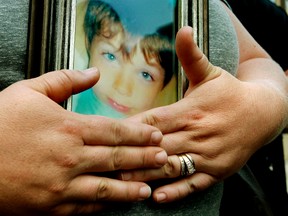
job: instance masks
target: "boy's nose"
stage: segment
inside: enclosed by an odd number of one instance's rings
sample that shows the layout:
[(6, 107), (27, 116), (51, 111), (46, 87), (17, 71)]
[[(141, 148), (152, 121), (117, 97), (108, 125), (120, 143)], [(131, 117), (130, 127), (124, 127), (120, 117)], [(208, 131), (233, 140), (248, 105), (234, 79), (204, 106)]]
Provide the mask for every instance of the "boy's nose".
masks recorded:
[(131, 76), (129, 76), (129, 73), (123, 72), (119, 73), (118, 73), (116, 78), (114, 79), (113, 88), (117, 90), (120, 94), (127, 96), (131, 96), (133, 89), (133, 81), (131, 80)]

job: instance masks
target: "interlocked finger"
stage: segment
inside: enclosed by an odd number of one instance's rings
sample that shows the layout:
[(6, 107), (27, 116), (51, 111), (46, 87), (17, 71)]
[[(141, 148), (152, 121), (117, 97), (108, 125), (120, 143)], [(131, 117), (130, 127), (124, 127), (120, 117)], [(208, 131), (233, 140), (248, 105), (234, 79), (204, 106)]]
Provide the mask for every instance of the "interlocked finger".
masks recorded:
[[(146, 169), (130, 171), (123, 171), (121, 174), (121, 179), (123, 180), (148, 181), (154, 180), (161, 179), (184, 177), (191, 175), (196, 171), (194, 160), (192, 159), (191, 152), (190, 154), (174, 155), (169, 156), (168, 158), (168, 162), (162, 167), (154, 169)], [(192, 157), (196, 158), (196, 154), (195, 157), (194, 156)]]

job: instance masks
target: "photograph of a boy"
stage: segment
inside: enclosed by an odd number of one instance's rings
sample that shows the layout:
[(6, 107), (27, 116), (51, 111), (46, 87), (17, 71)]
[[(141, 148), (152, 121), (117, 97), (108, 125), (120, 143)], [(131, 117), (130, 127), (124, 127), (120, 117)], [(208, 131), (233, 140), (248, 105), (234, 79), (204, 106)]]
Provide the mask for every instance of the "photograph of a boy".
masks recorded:
[[(153, 108), (158, 95), (170, 81), (175, 71), (174, 60), (174, 33), (172, 20), (170, 20), (163, 25), (157, 27), (153, 33), (149, 32), (144, 34), (141, 32), (134, 33), (129, 26), (130, 24), (124, 14), (128, 11), (122, 12), (121, 16), (116, 12), (115, 8), (124, 6), (131, 7), (131, 0), (114, 1), (96, 0), (89, 0), (84, 20), (84, 27), (86, 47), (89, 61), (88, 67), (97, 67), (100, 72), (100, 79), (96, 85), (89, 89), (73, 97), (73, 111), (84, 114), (95, 114), (118, 118), (126, 117)], [(150, 0), (146, 1), (146, 6), (150, 9), (146, 11), (149, 17), (149, 11), (154, 5), (148, 4)], [(153, 23), (147, 23), (147, 25), (153, 25)], [(172, 9), (170, 13), (175, 12)], [(168, 1), (163, 1), (167, 4)]]

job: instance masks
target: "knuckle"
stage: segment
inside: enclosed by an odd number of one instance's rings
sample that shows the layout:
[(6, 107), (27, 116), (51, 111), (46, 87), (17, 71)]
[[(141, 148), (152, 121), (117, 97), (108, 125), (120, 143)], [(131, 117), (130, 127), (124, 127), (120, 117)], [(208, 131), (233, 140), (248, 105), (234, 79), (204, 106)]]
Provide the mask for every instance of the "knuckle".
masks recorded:
[(68, 81), (72, 82), (71, 77), (71, 71), (70, 71), (66, 69), (63, 69), (59, 71), (59, 77), (58, 75), (59, 81), (63, 86), (67, 86), (67, 81), (65, 80), (70, 80)]
[(98, 201), (110, 199), (108, 198), (112, 197), (112, 191), (110, 190), (110, 186), (108, 181), (103, 178), (99, 181), (99, 182), (95, 196), (95, 200), (93, 201)]
[(70, 154), (66, 154), (68, 155), (65, 155), (62, 157), (61, 164), (63, 167), (69, 168), (73, 168), (77, 166), (79, 162), (77, 158), (77, 157), (74, 156)]
[(158, 122), (160, 121), (158, 117), (152, 113), (150, 114), (146, 113), (148, 114), (145, 114), (143, 118), (144, 118), (144, 122), (148, 124), (153, 126), (157, 126)]
[(63, 124), (61, 124), (61, 131), (70, 135), (79, 135), (81, 132), (81, 127), (82, 129), (81, 125), (82, 126), (80, 121), (77, 121), (74, 119), (69, 118), (71, 119), (65, 119), (63, 120)]
[(172, 162), (174, 161), (168, 158), (168, 162), (163, 166), (163, 173), (166, 178), (176, 177), (180, 175), (179, 174), (180, 172), (177, 173), (177, 168), (174, 162)]
[(112, 127), (112, 134), (114, 139), (114, 143), (118, 145), (124, 144), (124, 136), (125, 134), (123, 130), (124, 127), (119, 123), (121, 122), (115, 121)]
[(58, 182), (53, 184), (49, 187), (49, 191), (52, 196), (57, 195), (55, 196), (62, 194), (66, 191), (67, 187), (66, 185)]
[(61, 154), (55, 155), (54, 156), (54, 160), (56, 165), (65, 169), (72, 169), (76, 167), (80, 164), (80, 160), (79, 157), (74, 154), (70, 153), (65, 153), (65, 150), (63, 150)]
[(184, 191), (187, 191), (189, 193), (195, 191), (195, 192), (200, 191), (200, 187), (198, 185), (195, 181), (191, 180), (192, 181), (186, 182), (186, 190)]
[(123, 154), (122, 154), (120, 149), (122, 148), (116, 146), (116, 147), (113, 148), (112, 159), (112, 166), (114, 170), (118, 170), (122, 168), (123, 160)]
[(47, 77), (45, 76), (46, 74), (43, 76), (45, 84), (47, 90), (50, 90), (47, 92), (51, 92), (54, 88), (54, 83), (58, 83), (58, 85), (65, 89), (65, 92), (71, 92), (72, 94), (73, 86), (72, 88), (73, 78), (73, 74), (70, 70), (66, 69), (62, 69), (62, 70), (51, 72), (53, 73), (57, 73), (57, 76), (53, 76), (54, 81), (52, 82), (51, 83), (51, 79), (50, 75), (48, 80), (48, 75)]
[(56, 208), (51, 209), (49, 213), (50, 215), (59, 216), (76, 215), (77, 215), (79, 214), (78, 207), (79, 209), (79, 205), (72, 206), (68, 204), (63, 204), (59, 206), (54, 207)]

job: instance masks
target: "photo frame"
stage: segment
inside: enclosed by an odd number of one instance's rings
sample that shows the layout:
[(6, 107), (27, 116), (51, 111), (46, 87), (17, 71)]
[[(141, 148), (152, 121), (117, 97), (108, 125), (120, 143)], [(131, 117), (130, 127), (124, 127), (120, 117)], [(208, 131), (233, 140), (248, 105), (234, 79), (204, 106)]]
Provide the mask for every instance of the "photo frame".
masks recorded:
[[(84, 18), (89, 0), (42, 0), (44, 1), (31, 0), (31, 17), (28, 70), (27, 78), (31, 78), (42, 74), (49, 71), (59, 70), (64, 68), (69, 69), (77, 69), (81, 70), (93, 66), (100, 67), (88, 62), (92, 54), (88, 52), (91, 48), (93, 40), (87, 41), (83, 27)], [(165, 19), (159, 19), (166, 16), (167, 20), (172, 18), (172, 30), (171, 37), (174, 44), (175, 35), (179, 28), (186, 25), (192, 26), (194, 31), (194, 38), (200, 48), (208, 56), (209, 45), (208, 42), (209, 33), (208, 28), (208, 0), (163, 0), (159, 1), (143, 0), (136, 1), (126, 0), (101, 0), (112, 8), (120, 18), (119, 20), (125, 22), (121, 31), (129, 32), (129, 39), (126, 40), (125, 49), (120, 52), (124, 53), (129, 49), (133, 50), (132, 41), (136, 44), (148, 35), (152, 35), (157, 31), (157, 35), (165, 23)], [(145, 110), (153, 107), (162, 106), (172, 103), (182, 98), (187, 84), (183, 69), (178, 61), (174, 51), (173, 56), (159, 56), (163, 63), (168, 58), (173, 61), (169, 69), (174, 72), (168, 83), (163, 84), (166, 88), (155, 88), (162, 91), (153, 97), (154, 102), (147, 105), (143, 105), (144, 108), (135, 109), (128, 115), (130, 106), (124, 104), (127, 102), (120, 102), (110, 98), (107, 103), (119, 112), (126, 113), (123, 115), (114, 115), (106, 114), (110, 117), (125, 117)], [(150, 86), (144, 82), (154, 80), (155, 69), (159, 68), (156, 63), (156, 67), (152, 68), (154, 72), (153, 76), (145, 66), (139, 66), (143, 71), (138, 72), (138, 78), (141, 77), (144, 83), (142, 89), (139, 94), (147, 97), (139, 100), (140, 96), (134, 96), (134, 101), (149, 102), (148, 95), (149, 89), (143, 90), (145, 86)], [(69, 110), (74, 111), (76, 96), (73, 96), (62, 105)], [(137, 58), (144, 55), (140, 53), (133, 57), (129, 56), (124, 57), (133, 62)], [(148, 30), (144, 33), (136, 31), (144, 31), (142, 26), (154, 28), (153, 32)], [(116, 59), (114, 54), (110, 52), (106, 52), (106, 61), (108, 57)], [(124, 2), (130, 2), (126, 5), (125, 13), (121, 12), (121, 4), (123, 8)], [(100, 68), (101, 77), (105, 76), (105, 70)], [(147, 48), (145, 58), (152, 57), (155, 53), (150, 56)], [(163, 77), (164, 66), (160, 64), (161, 72)], [(110, 83), (102, 84), (103, 88), (113, 84)], [(118, 53), (117, 59), (125, 59)], [(129, 18), (127, 7), (132, 14)], [(157, 19), (153, 21), (153, 10), (158, 16), (154, 15), (154, 19)], [(135, 85), (138, 87), (143, 84), (139, 82)], [(99, 114), (97, 113), (89, 113), (84, 112), (84, 114)], [(142, 10), (144, 13), (141, 18), (140, 13)], [(129, 84), (131, 84), (131, 75), (130, 73)], [(133, 12), (139, 15), (133, 17)], [(134, 20), (136, 22), (131, 24), (130, 20)], [(83, 100), (78, 103), (83, 105)], [(134, 53), (137, 52), (134, 45)], [(149, 17), (150, 21), (145, 22)], [(109, 66), (110, 68), (109, 73), (113, 67)], [(97, 47), (97, 43), (92, 45)], [(39, 74), (34, 72), (39, 70)], [(140, 22), (138, 25), (136, 21)], [(78, 60), (82, 58), (81, 62)]]

